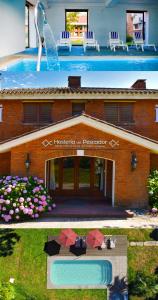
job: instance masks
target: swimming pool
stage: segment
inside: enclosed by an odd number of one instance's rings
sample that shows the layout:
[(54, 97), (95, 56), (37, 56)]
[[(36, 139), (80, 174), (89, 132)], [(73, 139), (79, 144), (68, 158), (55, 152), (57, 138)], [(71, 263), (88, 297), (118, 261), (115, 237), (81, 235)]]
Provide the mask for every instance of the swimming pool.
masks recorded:
[(52, 262), (51, 261), (50, 272), (50, 279), (51, 283), (55, 286), (63, 286), (61, 287), (68, 286), (86, 286), (93, 286), (97, 288), (99, 286), (103, 286), (105, 287), (112, 282), (112, 263), (107, 260), (103, 260), (97, 259), (93, 260), (79, 259), (72, 260), (68, 259), (60, 259)]
[[(122, 59), (122, 58), (118, 59), (114, 58), (115, 59), (108, 58), (110, 59), (99, 59), (95, 60), (89, 59), (78, 59), (80, 60), (74, 59), (64, 60), (60, 60), (60, 71), (158, 71), (158, 59), (157, 57), (155, 58), (126, 58)], [(17, 72), (29, 72), (36, 71), (36, 60), (34, 59), (22, 59), (13, 63), (13, 62), (8, 64), (4, 67), (0, 69), (0, 71)], [(47, 64), (46, 60), (42, 60), (41, 65), (41, 71), (49, 71), (47, 68)]]

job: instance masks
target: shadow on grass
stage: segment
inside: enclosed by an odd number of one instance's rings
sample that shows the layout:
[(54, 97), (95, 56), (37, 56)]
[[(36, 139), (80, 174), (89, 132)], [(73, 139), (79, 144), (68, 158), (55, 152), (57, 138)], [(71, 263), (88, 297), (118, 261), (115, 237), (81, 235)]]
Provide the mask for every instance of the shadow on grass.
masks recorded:
[(14, 248), (16, 244), (16, 243), (20, 241), (20, 236), (12, 229), (1, 229), (0, 232), (0, 257), (12, 256), (11, 255), (13, 254)]

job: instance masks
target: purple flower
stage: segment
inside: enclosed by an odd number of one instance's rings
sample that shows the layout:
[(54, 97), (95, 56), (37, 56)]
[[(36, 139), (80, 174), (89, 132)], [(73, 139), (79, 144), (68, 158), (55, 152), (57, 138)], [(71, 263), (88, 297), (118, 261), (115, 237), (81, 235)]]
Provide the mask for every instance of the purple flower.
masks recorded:
[(11, 216), (9, 215), (3, 215), (3, 220), (4, 218), (5, 222), (9, 222), (11, 220)]
[(34, 203), (38, 203), (38, 198), (34, 198)]

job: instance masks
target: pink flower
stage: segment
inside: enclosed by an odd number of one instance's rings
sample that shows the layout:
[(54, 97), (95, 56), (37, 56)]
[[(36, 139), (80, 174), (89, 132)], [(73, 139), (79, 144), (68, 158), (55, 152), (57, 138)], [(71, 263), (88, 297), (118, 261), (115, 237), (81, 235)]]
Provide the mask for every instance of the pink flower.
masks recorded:
[(53, 208), (56, 208), (56, 204), (54, 202), (52, 205)]
[(37, 203), (38, 202), (38, 198), (34, 198), (34, 202)]
[(16, 208), (15, 211), (15, 213), (19, 213), (19, 208)]
[(42, 195), (41, 198), (42, 201), (45, 201), (46, 200), (46, 196), (44, 195)]
[(43, 207), (41, 206), (39, 206), (38, 209), (41, 213), (43, 211)]
[(11, 215), (15, 214), (14, 213), (14, 210), (10, 210), (9, 213)]
[(36, 218), (40, 217), (38, 216), (40, 215), (36, 213), (34, 216)]
[(10, 200), (6, 200), (5, 202), (7, 205), (10, 204)]
[(52, 209), (52, 207), (50, 205), (48, 208), (48, 211), (51, 211)]
[(23, 214), (28, 214), (29, 209), (28, 208), (24, 208), (23, 212), (25, 213)]
[(20, 197), (19, 200), (20, 203), (23, 203), (24, 202), (24, 198), (22, 197)]
[(18, 221), (20, 219), (19, 215), (17, 215), (16, 218)]
[(25, 209), (24, 208), (24, 206), (22, 205), (18, 208), (21, 210)]
[(11, 220), (11, 216), (9, 215), (3, 215), (3, 217), (5, 221), (5, 222), (9, 222)]
[(13, 190), (9, 187), (6, 189), (7, 193), (9, 193)]

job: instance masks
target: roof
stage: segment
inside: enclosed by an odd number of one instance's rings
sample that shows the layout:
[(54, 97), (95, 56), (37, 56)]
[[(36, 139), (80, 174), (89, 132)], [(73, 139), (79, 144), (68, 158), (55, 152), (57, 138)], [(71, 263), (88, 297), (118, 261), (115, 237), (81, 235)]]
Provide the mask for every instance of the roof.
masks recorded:
[(133, 132), (98, 119), (85, 114), (83, 114), (79, 116), (74, 116), (70, 118), (52, 124), (22, 135), (12, 139), (0, 143), (0, 153), (3, 153), (9, 151), (13, 148), (32, 141), (46, 136), (73, 126), (80, 124), (84, 124), (91, 127), (106, 133), (109, 134), (113, 135), (132, 143), (143, 147), (151, 151), (151, 152), (158, 153), (158, 141), (153, 140), (135, 133)]
[[(17, 99), (29, 99), (30, 96), (32, 100), (33, 99), (42, 97), (42, 99), (65, 99), (65, 96), (68, 96), (70, 100), (72, 97), (72, 99), (77, 97), (77, 99), (81, 98), (92, 99), (95, 95), (95, 98), (103, 99), (109, 97), (113, 97), (117, 98), (122, 97), (130, 97), (145, 99), (149, 99), (148, 97), (156, 99), (158, 99), (158, 90), (156, 89), (143, 89), (145, 90), (139, 89), (141, 90), (130, 88), (106, 88), (84, 87), (75, 88), (67, 87), (63, 87), (59, 88), (55, 87), (51, 88), (47, 87), (49, 88), (32, 88), (10, 89), (4, 89), (0, 91), (0, 99)], [(18, 98), (20, 95), (20, 98)]]

